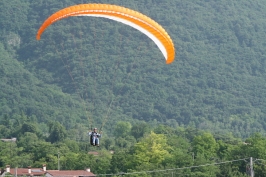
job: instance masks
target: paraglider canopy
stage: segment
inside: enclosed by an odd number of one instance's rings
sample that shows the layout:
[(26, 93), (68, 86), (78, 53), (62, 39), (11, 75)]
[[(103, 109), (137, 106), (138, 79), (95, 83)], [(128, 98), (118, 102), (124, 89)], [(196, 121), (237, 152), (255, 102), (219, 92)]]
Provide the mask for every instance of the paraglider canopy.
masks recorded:
[(156, 22), (150, 18), (136, 11), (130, 9), (115, 5), (105, 4), (79, 4), (81, 5), (76, 5), (65, 8), (56, 12), (45, 20), (45, 21), (41, 26), (38, 31), (36, 37), (37, 40), (40, 40), (42, 34), (48, 26), (61, 19), (73, 16), (86, 16), (101, 17), (106, 18), (120, 22), (130, 26), (140, 31), (153, 40), (160, 50), (165, 58), (167, 64), (173, 63), (175, 56), (175, 52), (174, 45), (170, 37), (163, 27)]

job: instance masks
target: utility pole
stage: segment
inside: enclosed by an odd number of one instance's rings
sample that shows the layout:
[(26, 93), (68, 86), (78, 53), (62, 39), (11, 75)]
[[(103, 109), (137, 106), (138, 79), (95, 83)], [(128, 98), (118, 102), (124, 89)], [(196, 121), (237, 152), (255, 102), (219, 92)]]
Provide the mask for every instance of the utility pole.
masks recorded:
[(11, 160), (12, 153), (11, 149), (12, 145), (12, 142), (10, 142), (10, 158)]
[(60, 158), (59, 154), (60, 154), (58, 150), (58, 170), (60, 170)]
[(253, 164), (253, 159), (254, 158), (250, 157), (250, 177), (254, 177)]

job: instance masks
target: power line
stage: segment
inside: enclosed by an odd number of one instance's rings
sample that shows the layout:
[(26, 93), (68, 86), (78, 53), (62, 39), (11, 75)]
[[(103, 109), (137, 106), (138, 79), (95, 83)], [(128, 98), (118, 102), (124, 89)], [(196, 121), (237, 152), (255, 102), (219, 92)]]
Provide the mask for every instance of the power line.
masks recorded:
[(124, 175), (137, 174), (148, 173), (165, 172), (169, 171), (180, 170), (189, 169), (202, 167), (209, 166), (224, 164), (229, 163), (240, 161), (244, 161), (250, 158), (243, 158), (245, 159), (240, 159), (228, 161), (214, 163), (210, 163), (201, 165), (193, 166), (184, 167), (171, 169), (160, 170), (146, 171), (137, 172), (125, 173), (122, 172), (117, 174), (99, 174), (95, 176), (111, 176)]

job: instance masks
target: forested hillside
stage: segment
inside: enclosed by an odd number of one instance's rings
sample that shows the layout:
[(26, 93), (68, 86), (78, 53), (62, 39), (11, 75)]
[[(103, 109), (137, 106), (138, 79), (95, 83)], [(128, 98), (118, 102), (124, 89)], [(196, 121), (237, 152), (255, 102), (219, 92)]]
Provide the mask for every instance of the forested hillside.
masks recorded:
[[(40, 1), (15, 0), (11, 1), (3, 0), (0, 4), (0, 27), (1, 93), (0, 102), (2, 119), (5, 115), (13, 119), (19, 119), (21, 112), (37, 121), (46, 123), (52, 120), (59, 120), (68, 130), (80, 124), (85, 127), (96, 126), (102, 127), (110, 133), (117, 120), (123, 120), (134, 122), (141, 120), (154, 125), (161, 123), (173, 126), (188, 126), (223, 134), (231, 131), (235, 137), (247, 137), (256, 132), (265, 132), (266, 95), (265, 88), (265, 29), (266, 3), (262, 1), (243, 1), (239, 2), (194, 0), (184, 1), (175, 0), (171, 1), (152, 0), (140, 1), (80, 1), (70, 0), (56, 1), (52, 0)], [(105, 19), (89, 17), (74, 17), (62, 20), (49, 27), (42, 36), (40, 42), (35, 39), (36, 32), (44, 20), (59, 9), (82, 2), (87, 3), (110, 3), (124, 6), (139, 11), (155, 20), (165, 28), (175, 43), (176, 55), (174, 63), (170, 65), (166, 65), (163, 57), (154, 43), (142, 33), (125, 25)]]
[[(266, 44), (264, 40), (266, 36), (266, 3), (262, 0), (253, 1), (179, 0), (132, 0), (128, 1), (122, 0), (40, 0), (36, 1), (22, 0), (0, 0), (0, 162), (0, 167), (32, 167), (40, 168), (43, 164), (47, 164), (47, 169), (58, 169), (60, 160), (60, 170), (78, 170), (90, 167), (93, 173), (98, 174), (137, 176), (205, 176), (242, 176), (251, 175), (253, 165), (256, 176), (265, 176), (266, 126), (265, 120), (266, 110)], [(167, 65), (157, 46), (144, 34), (126, 25), (107, 19), (88, 17), (72, 17), (61, 20), (50, 26), (42, 35), (40, 40), (36, 41), (36, 34), (43, 21), (59, 9), (81, 3), (109, 3), (123, 6), (140, 12), (150, 17), (163, 26), (172, 38), (175, 45), (176, 56), (173, 64)], [(88, 130), (97, 126), (102, 135), (99, 147), (90, 146)]]

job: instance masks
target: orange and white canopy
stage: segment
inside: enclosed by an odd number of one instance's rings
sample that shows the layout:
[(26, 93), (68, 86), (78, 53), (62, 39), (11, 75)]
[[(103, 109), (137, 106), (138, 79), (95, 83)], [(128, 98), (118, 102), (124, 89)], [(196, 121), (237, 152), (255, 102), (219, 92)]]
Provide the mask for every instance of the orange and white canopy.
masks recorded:
[(79, 4), (81, 5), (76, 5), (65, 8), (56, 12), (45, 20), (45, 21), (39, 29), (36, 36), (37, 40), (40, 40), (42, 34), (48, 26), (59, 20), (72, 16), (86, 16), (101, 17), (106, 18), (120, 22), (130, 26), (140, 31), (146, 35), (153, 40), (160, 50), (165, 58), (167, 64), (173, 63), (175, 56), (175, 52), (174, 45), (170, 37), (163, 27), (156, 22), (150, 18), (136, 11), (130, 9), (115, 5), (103, 4)]

